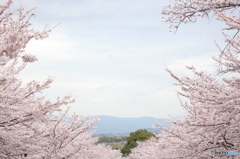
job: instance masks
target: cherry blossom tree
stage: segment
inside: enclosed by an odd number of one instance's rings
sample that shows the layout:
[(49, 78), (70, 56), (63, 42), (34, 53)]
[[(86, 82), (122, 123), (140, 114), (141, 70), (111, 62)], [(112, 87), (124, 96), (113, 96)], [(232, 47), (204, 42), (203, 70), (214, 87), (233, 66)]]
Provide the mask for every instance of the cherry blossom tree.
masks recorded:
[[(239, 76), (240, 70), (240, 62), (239, 58), (240, 48), (240, 36), (238, 33), (240, 30), (240, 1), (236, 0), (174, 0), (169, 5), (164, 8), (162, 13), (165, 15), (165, 21), (171, 24), (169, 28), (177, 30), (182, 23), (196, 22), (197, 18), (202, 17), (214, 17), (218, 20), (225, 22), (226, 26), (222, 33), (225, 38), (226, 46), (222, 48), (218, 46), (220, 53), (218, 57), (213, 57), (219, 67), (219, 73), (234, 73), (225, 78), (217, 77), (207, 72), (199, 71), (193, 67), (187, 67), (192, 73), (191, 77), (187, 76), (179, 77), (168, 69), (165, 70), (177, 81), (175, 84), (182, 89), (178, 93), (181, 105), (187, 112), (187, 116), (183, 119), (177, 119), (168, 122), (168, 125), (164, 125), (156, 124), (155, 127), (160, 129), (164, 133), (156, 135), (157, 139), (153, 138), (143, 143), (139, 143), (138, 147), (132, 150), (132, 154), (128, 157), (132, 159), (138, 159), (149, 158), (153, 159), (166, 158), (197, 158), (240, 158), (239, 156), (234, 155), (218, 154), (232, 151), (236, 151), (240, 152), (240, 80)], [(234, 36), (230, 36), (229, 30), (234, 31)]]
[[(81, 118), (74, 114), (71, 118), (66, 118), (70, 106), (68, 105), (74, 102), (70, 94), (53, 102), (40, 95), (43, 90), (48, 89), (53, 81), (50, 77), (45, 82), (40, 82), (34, 80), (24, 85), (18, 76), (23, 69), (30, 63), (38, 61), (34, 55), (25, 52), (26, 44), (33, 39), (37, 40), (46, 38), (51, 30), (48, 26), (42, 31), (38, 31), (31, 28), (30, 18), (36, 15), (32, 14), (33, 9), (25, 10), (21, 5), (16, 12), (12, 12), (10, 7), (14, 0), (9, 0), (4, 4), (0, 6), (0, 93), (0, 158), (7, 159), (13, 158), (60, 159), (72, 158), (87, 159), (114, 159), (121, 158), (121, 153), (108, 147), (100, 145), (96, 145), (97, 138), (93, 137), (93, 133), (88, 132), (99, 119), (98, 118), (92, 119), (85, 117)], [(49, 116), (56, 111), (61, 115), (55, 116)], [(67, 110), (63, 112), (60, 106), (67, 107)]]

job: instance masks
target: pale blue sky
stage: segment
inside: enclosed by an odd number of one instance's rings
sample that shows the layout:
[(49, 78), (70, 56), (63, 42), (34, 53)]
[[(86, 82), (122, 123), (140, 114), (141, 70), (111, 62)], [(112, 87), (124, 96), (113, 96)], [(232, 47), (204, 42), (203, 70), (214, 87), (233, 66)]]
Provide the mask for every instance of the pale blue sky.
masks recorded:
[[(37, 7), (35, 13), (39, 16), (31, 20), (35, 27), (42, 29), (45, 23), (54, 26), (61, 23), (58, 27), (54, 29), (49, 38), (42, 41), (33, 41), (27, 45), (26, 50), (37, 56), (39, 61), (28, 66), (23, 72), (21, 76), (25, 82), (34, 79), (44, 80), (49, 76), (55, 77), (55, 80), (50, 89), (45, 91), (44, 94), (52, 99), (70, 92), (76, 97), (76, 102), (72, 105), (71, 112), (75, 112), (81, 115), (109, 115), (121, 117), (138, 117), (143, 116), (160, 117), (176, 116), (184, 114), (177, 97), (176, 93), (177, 87), (173, 86), (174, 80), (164, 71), (165, 65), (178, 75), (185, 75), (189, 74), (183, 65), (195, 66), (202, 70), (215, 71), (212, 67), (215, 63), (210, 57), (218, 54), (218, 50), (214, 44), (214, 40), (220, 42), (220, 46), (224, 47), (223, 40), (220, 30), (223, 24), (212, 19), (210, 21), (202, 19), (194, 24), (182, 25), (176, 34), (169, 32), (168, 24), (162, 22), (161, 7), (169, 2), (162, 0), (122, 0), (118, 1), (108, 0), (26, 0), (19, 1), (27, 8)], [(16, 1), (16, 6), (20, 3)]]

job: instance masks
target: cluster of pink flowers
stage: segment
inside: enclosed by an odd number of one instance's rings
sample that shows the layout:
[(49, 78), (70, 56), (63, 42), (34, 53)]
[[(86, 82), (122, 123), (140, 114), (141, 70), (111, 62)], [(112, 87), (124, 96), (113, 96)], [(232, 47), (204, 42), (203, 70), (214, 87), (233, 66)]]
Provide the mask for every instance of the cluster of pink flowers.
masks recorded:
[[(31, 14), (32, 10), (26, 11), (21, 6), (17, 11), (20, 16), (16, 19), (13, 18), (13, 13), (9, 9), (13, 1), (9, 0), (4, 5), (0, 5), (0, 92), (0, 158), (18, 158), (52, 159), (76, 158), (85, 159), (114, 159), (121, 158), (121, 153), (117, 151), (113, 151), (108, 147), (100, 145), (96, 145), (97, 138), (93, 137), (93, 134), (88, 132), (99, 119), (92, 119), (85, 117), (81, 118), (76, 115), (71, 116), (72, 123), (66, 118), (68, 110), (62, 113), (60, 106), (67, 106), (75, 101), (68, 95), (53, 102), (42, 97), (36, 96), (36, 93), (41, 93), (42, 90), (49, 88), (53, 80), (50, 78), (43, 82), (36, 81), (34, 80), (24, 85), (18, 75), (27, 65), (30, 62), (34, 62), (38, 59), (33, 55), (25, 53), (26, 44), (33, 38), (37, 40), (46, 38), (51, 30), (47, 29), (41, 32), (28, 28), (32, 25), (28, 20), (35, 14)], [(50, 117), (52, 112), (59, 112), (60, 116)]]
[[(222, 48), (218, 46), (220, 53), (218, 57), (212, 57), (218, 65), (219, 72), (224, 74), (233, 73), (234, 76), (226, 78), (219, 78), (207, 72), (199, 71), (193, 67), (187, 67), (192, 73), (193, 77), (178, 77), (168, 69), (165, 70), (177, 81), (176, 85), (182, 89), (178, 93), (181, 105), (187, 112), (187, 116), (183, 119), (177, 119), (169, 122), (167, 126), (156, 124), (155, 127), (161, 130), (163, 134), (158, 134), (156, 138), (143, 143), (139, 143), (138, 147), (134, 149), (129, 157), (131, 159), (142, 159), (149, 158), (153, 159), (168, 158), (182, 158), (186, 159), (201, 158), (239, 158), (239, 156), (216, 155), (210, 152), (235, 152), (230, 154), (237, 154), (240, 150), (240, 79), (238, 73), (240, 73), (240, 61), (239, 57), (240, 51), (240, 36), (238, 33), (240, 30), (240, 1), (236, 0), (174, 0), (172, 3), (164, 8), (162, 14), (164, 14), (165, 21), (171, 24), (170, 29), (179, 29), (180, 24), (196, 21), (198, 17), (214, 17), (218, 20), (225, 22), (227, 28), (223, 28), (223, 36), (225, 37), (226, 47)], [(235, 31), (236, 34), (232, 37), (227, 34), (228, 30)]]

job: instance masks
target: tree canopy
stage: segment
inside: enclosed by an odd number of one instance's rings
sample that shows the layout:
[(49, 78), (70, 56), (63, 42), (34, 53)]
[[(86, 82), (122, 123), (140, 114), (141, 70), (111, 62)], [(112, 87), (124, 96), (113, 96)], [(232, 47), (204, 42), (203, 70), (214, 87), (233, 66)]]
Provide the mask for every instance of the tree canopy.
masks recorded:
[(121, 150), (121, 154), (122, 152), (123, 156), (125, 156), (129, 155), (131, 153), (131, 149), (136, 147), (139, 144), (136, 142), (141, 142), (145, 141), (151, 137), (156, 136), (151, 132), (149, 132), (145, 129), (140, 129), (138, 130), (129, 134), (131, 135), (128, 137), (127, 138), (127, 142)]
[[(98, 120), (98, 118), (92, 119), (85, 117), (81, 118), (77, 115), (72, 115), (72, 122), (68, 122), (66, 118), (70, 105), (74, 100), (70, 94), (62, 98), (58, 97), (54, 102), (48, 100), (43, 96), (35, 95), (49, 88), (53, 81), (51, 77), (42, 82), (34, 80), (24, 85), (22, 81), (18, 76), (25, 67), (30, 63), (37, 61), (37, 57), (31, 54), (25, 52), (25, 48), (29, 41), (33, 39), (39, 40), (47, 37), (51, 29), (47, 28), (42, 31), (32, 29), (30, 21), (33, 15), (33, 10), (26, 10), (21, 6), (14, 12), (10, 8), (14, 0), (9, 0), (4, 4), (0, 6), (0, 80), (0, 158), (7, 159), (5, 158), (17, 159), (21, 158), (48, 159), (78, 158), (85, 159), (113, 159), (122, 157), (120, 152), (111, 150), (111, 148), (100, 145), (95, 145), (97, 138), (94, 138), (88, 131)], [(53, 112), (58, 112), (59, 116), (49, 117)], [(62, 111), (61, 107), (65, 107), (67, 111)]]
[[(240, 35), (238, 34), (240, 30), (240, 1), (236, 0), (173, 0), (170, 4), (164, 7), (163, 12), (165, 21), (170, 23), (170, 29), (179, 29), (179, 26), (184, 23), (195, 22), (200, 17), (212, 17), (227, 24), (222, 33), (226, 42), (224, 47), (217, 46), (219, 49), (219, 56), (213, 57), (219, 68), (218, 73), (228, 74), (226, 78), (219, 77), (203, 71), (199, 71), (194, 67), (187, 67), (188, 70), (191, 71), (193, 76), (189, 76), (177, 77), (170, 69), (165, 69), (176, 81), (175, 85), (182, 89), (178, 93), (181, 106), (186, 110), (187, 116), (182, 119), (177, 119), (169, 122), (168, 126), (158, 124), (154, 125), (164, 133), (157, 135), (158, 139), (151, 138), (151, 139), (139, 144), (132, 152), (129, 156), (130, 159), (142, 159), (149, 158), (153, 159), (168, 158), (182, 158), (187, 159), (210, 158), (235, 158), (240, 151), (240, 81), (239, 75), (240, 71), (240, 62), (239, 58), (240, 48)], [(230, 36), (229, 30), (234, 31), (236, 35)]]

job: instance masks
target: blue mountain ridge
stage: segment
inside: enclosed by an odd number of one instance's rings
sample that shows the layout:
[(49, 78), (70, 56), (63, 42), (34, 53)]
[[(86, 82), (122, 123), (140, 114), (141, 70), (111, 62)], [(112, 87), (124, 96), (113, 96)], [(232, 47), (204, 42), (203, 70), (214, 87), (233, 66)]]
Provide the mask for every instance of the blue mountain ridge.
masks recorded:
[[(158, 123), (159, 124), (164, 124), (168, 125), (166, 122), (167, 120), (180, 119), (184, 117), (185, 117), (185, 115), (177, 116), (170, 119), (164, 118), (145, 117), (131, 118), (126, 118), (110, 116), (102, 115), (100, 116), (89, 116), (91, 119), (100, 117), (100, 121), (93, 126), (94, 128), (89, 130), (89, 132), (90, 132), (94, 131), (95, 133), (94, 134), (98, 136), (105, 135), (129, 135), (130, 133), (140, 129), (145, 129), (149, 131), (149, 132), (160, 133), (161, 133), (159, 129), (157, 129), (153, 128), (154, 125)], [(67, 116), (64, 118), (68, 119), (68, 122), (72, 122), (72, 117), (67, 117)], [(55, 115), (50, 115), (48, 116), (52, 117)], [(79, 115), (79, 117), (83, 117), (85, 116)]]
[(154, 125), (157, 123), (161, 124), (165, 124), (166, 119), (164, 118), (143, 117), (133, 118), (123, 118), (111, 116), (107, 116), (104, 115), (100, 116), (100, 121), (96, 124), (94, 125), (95, 129), (93, 129), (95, 132), (95, 134), (105, 134), (109, 133), (113, 134), (122, 133), (128, 133), (133, 132), (139, 129), (146, 129), (151, 132), (160, 133), (160, 130), (156, 129), (153, 129), (153, 125)]

